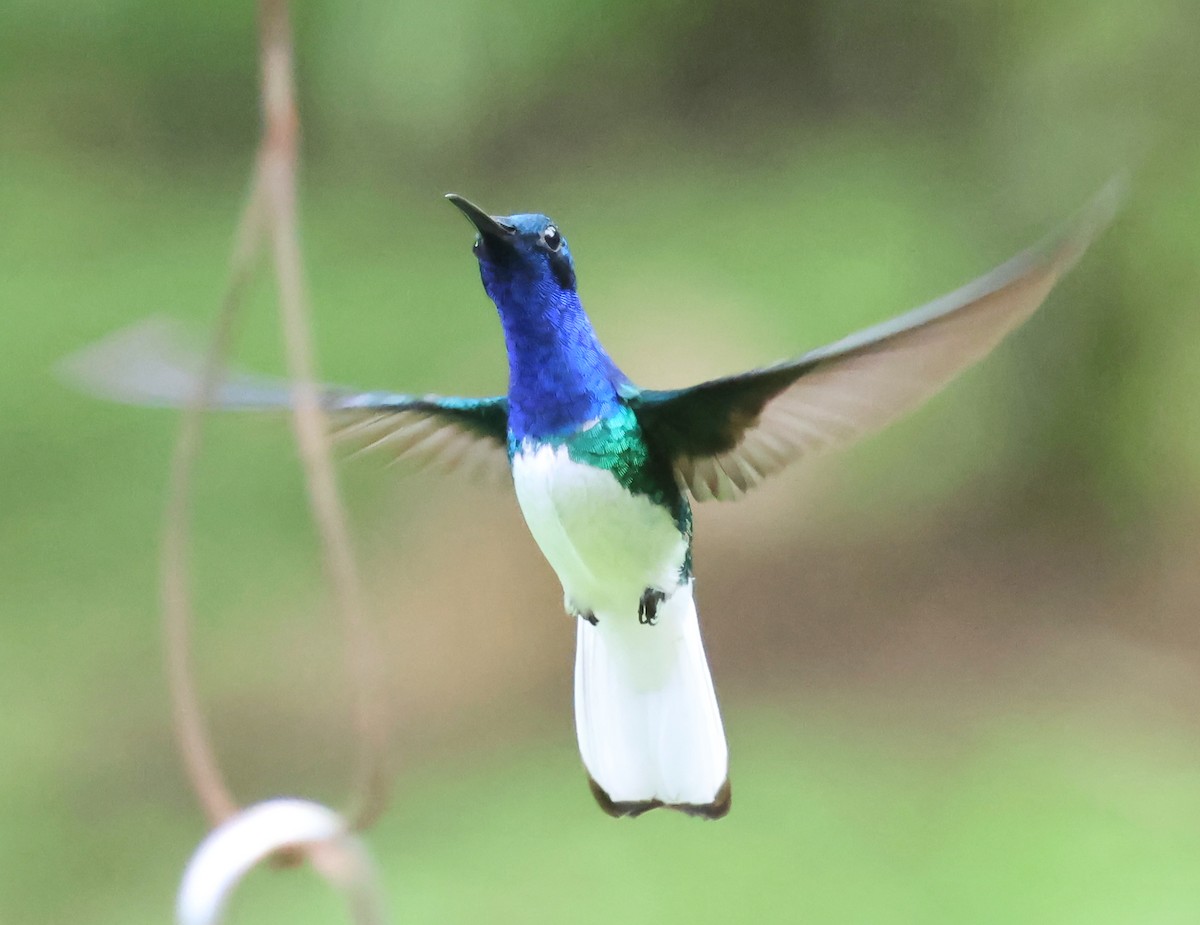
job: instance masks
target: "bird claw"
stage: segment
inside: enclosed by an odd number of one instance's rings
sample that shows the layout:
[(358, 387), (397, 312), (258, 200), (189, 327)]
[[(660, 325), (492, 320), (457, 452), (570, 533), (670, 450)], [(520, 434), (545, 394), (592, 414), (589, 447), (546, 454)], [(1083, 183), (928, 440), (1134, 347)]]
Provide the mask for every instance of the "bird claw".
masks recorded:
[(599, 620), (592, 611), (581, 608), (574, 603), (568, 596), (564, 595), (564, 608), (567, 614), (574, 618), (581, 619), (589, 623), (593, 626), (598, 626)]
[(667, 595), (658, 589), (646, 588), (639, 602), (638, 613), (639, 624), (652, 626), (656, 625), (658, 605), (665, 601)]

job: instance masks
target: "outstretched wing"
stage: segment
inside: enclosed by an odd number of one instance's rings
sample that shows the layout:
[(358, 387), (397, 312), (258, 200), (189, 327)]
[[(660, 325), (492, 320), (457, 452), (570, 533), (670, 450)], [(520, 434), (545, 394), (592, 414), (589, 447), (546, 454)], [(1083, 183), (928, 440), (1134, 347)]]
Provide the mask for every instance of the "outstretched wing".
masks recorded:
[[(394, 459), (409, 458), (425, 463), (437, 463), (446, 469), (462, 468), (501, 479), (508, 471), (506, 397), (470, 398), (408, 395), (382, 392), (362, 393), (330, 386), (321, 392), (322, 406), (331, 419), (335, 437), (350, 443), (359, 452), (376, 450), (390, 454)], [(199, 390), (204, 358), (177, 322), (154, 317), (116, 333), (64, 359), (57, 371), (84, 392), (114, 401), (157, 407), (182, 407), (193, 401)], [(233, 370), (225, 371), (213, 395), (212, 407), (223, 410), (276, 411), (291, 407), (291, 393), (287, 381)]]
[(325, 405), (335, 422), (334, 438), (353, 445), (356, 453), (380, 451), (389, 454), (395, 459), (414, 459), (423, 464), (436, 464), (445, 471), (461, 469), (495, 484), (507, 478), (509, 471), (507, 444), (508, 407), (506, 397), (464, 398), (427, 395), (420, 397), (389, 393), (339, 393), (327, 392)]
[(1031, 315), (1114, 215), (1120, 192), (1114, 182), (1101, 193), (1061, 235), (1018, 256), (967, 285), (924, 306), (782, 363), (675, 391), (642, 391), (630, 399), (649, 442), (672, 460), (677, 479), (697, 501), (733, 499), (794, 460), (825, 448), (842, 445), (883, 427), (937, 392), (959, 373), (988, 353), (1005, 335)]

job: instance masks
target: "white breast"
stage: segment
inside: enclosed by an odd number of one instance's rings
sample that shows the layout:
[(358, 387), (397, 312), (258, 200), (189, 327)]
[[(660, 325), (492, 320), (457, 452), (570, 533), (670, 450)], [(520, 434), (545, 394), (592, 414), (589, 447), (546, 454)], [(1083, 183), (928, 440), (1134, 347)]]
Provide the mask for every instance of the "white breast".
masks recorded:
[(513, 459), (514, 484), (520, 507), (537, 544), (561, 581), (567, 598), (578, 609), (629, 619), (636, 617), (638, 600), (649, 586), (669, 592), (678, 586), (687, 545), (669, 511), (642, 495), (635, 495), (624, 489), (610, 472), (571, 460), (565, 447), (525, 447)]

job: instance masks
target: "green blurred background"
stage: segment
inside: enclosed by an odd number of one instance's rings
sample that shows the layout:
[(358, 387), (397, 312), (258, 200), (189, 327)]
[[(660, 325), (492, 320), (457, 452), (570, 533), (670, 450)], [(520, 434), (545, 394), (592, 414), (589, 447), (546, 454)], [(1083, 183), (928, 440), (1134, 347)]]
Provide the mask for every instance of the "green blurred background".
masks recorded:
[[(739, 504), (697, 511), (699, 602), (733, 752), (734, 812), (718, 825), (662, 813), (616, 823), (593, 806), (576, 757), (570, 707), (573, 626), (508, 494), (356, 461), (340, 469), (391, 681), (396, 779), (393, 808), (370, 835), (399, 922), (1178, 923), (1200, 918), (1200, 416), (1197, 412), (1200, 7), (1188, 0), (909, 1), (619, 0), (296, 3), (305, 156), (302, 223), (323, 376), (372, 387), (487, 395), (503, 388), (506, 370), (496, 316), (479, 287), (466, 225), (439, 197), (455, 189), (498, 211), (547, 211), (561, 223), (578, 261), (581, 292), (610, 351), (642, 385), (668, 387), (796, 353), (948, 291), (1035, 240), (1125, 166), (1135, 177), (1125, 212), (1036, 316), (985, 364), (889, 433), (781, 476)], [(255, 11), (246, 0), (192, 4), (10, 0), (0, 6), (0, 259), (4, 324), (0, 383), (0, 923), (165, 922), (180, 872), (204, 828), (173, 751), (157, 620), (156, 554), (174, 415), (100, 404), (65, 389), (49, 371), (56, 358), (152, 312), (206, 327), (214, 318), (257, 133)], [(246, 801), (284, 792), (340, 802), (352, 751), (340, 652), (286, 422), (236, 417), (211, 422), (197, 492), (198, 660), (207, 709), (235, 788)], [(338, 922), (339, 902), (309, 873), (257, 873), (235, 900), (230, 922)], [(240, 357), (254, 367), (281, 368), (272, 293), (265, 283), (254, 293)]]

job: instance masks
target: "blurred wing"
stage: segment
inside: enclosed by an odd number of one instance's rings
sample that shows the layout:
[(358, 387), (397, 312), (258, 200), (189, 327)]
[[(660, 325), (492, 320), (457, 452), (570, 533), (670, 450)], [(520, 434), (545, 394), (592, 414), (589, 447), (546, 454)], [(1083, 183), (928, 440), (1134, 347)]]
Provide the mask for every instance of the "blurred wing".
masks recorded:
[[(506, 397), (460, 398), (375, 392), (359, 393), (347, 389), (325, 388), (321, 394), (323, 408), (330, 417), (335, 438), (349, 442), (359, 452), (378, 450), (398, 459), (414, 459), (424, 463), (437, 463), (447, 470), (461, 468), (500, 480), (508, 474)], [(183, 407), (194, 401), (200, 386), (205, 354), (191, 343), (178, 322), (154, 317), (117, 333), (66, 358), (58, 367), (59, 374), (84, 392), (113, 401), (157, 407)], [(291, 408), (291, 391), (287, 381), (227, 369), (216, 388), (211, 407), (224, 410), (275, 411)]]
[(937, 392), (959, 373), (986, 355), (1004, 336), (1031, 315), (1114, 215), (1120, 192), (1115, 183), (1108, 186), (1058, 237), (1018, 256), (975, 281), (924, 306), (786, 362), (679, 390), (644, 391), (630, 400), (649, 441), (672, 459), (677, 479), (698, 501), (733, 499), (794, 460), (828, 447), (840, 446), (883, 427)]
[(325, 404), (335, 424), (334, 439), (353, 445), (355, 454), (379, 451), (390, 455), (394, 460), (413, 459), (423, 465), (435, 464), (445, 471), (461, 470), (495, 485), (505, 481), (510, 472), (507, 448), (508, 409), (506, 397), (466, 398), (431, 396), (418, 397), (391, 393), (342, 393), (328, 392)]

